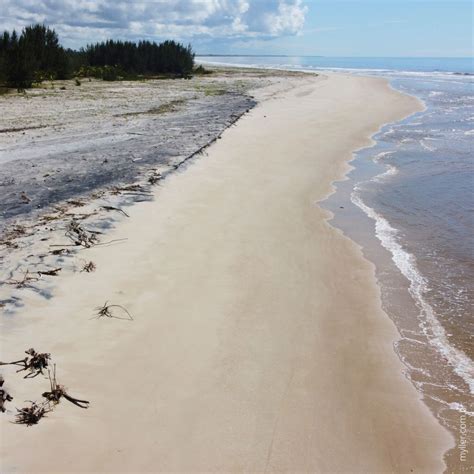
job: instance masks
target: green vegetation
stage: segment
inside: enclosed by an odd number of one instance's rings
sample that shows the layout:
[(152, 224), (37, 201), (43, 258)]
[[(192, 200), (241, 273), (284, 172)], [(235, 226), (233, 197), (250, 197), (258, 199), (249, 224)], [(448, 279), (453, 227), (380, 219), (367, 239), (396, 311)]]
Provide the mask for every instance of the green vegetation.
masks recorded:
[(110, 40), (105, 42), (89, 45), (83, 51), (87, 65), (94, 67), (114, 66), (114, 70), (108, 70), (106, 74), (118, 73), (122, 72), (147, 75), (160, 74), (177, 75), (183, 77), (192, 73), (194, 64), (194, 55), (190, 45), (186, 47), (173, 41), (168, 41), (158, 44), (147, 41), (141, 41), (137, 43)]
[[(186, 47), (174, 41), (165, 41), (159, 44), (148, 41), (141, 41), (137, 43), (110, 40), (90, 45), (77, 51), (65, 49), (60, 45), (56, 32), (44, 25), (33, 25), (23, 29), (19, 37), (15, 30), (11, 33), (6, 30), (0, 38), (0, 85), (16, 88), (22, 90), (44, 80), (65, 79), (73, 76), (98, 78), (108, 81), (160, 76), (171, 77), (190, 77), (194, 67), (194, 54), (190, 45)], [(199, 67), (194, 71), (198, 74), (208, 74), (204, 68)], [(76, 80), (76, 86), (81, 84)]]
[(212, 83), (204, 85), (199, 85), (195, 86), (195, 89), (200, 92), (202, 92), (207, 96), (214, 96), (223, 95), (227, 93), (227, 90), (222, 88), (223, 87), (219, 84), (215, 83)]
[(213, 73), (213, 71), (206, 69), (201, 65), (198, 65), (193, 71), (194, 74), (197, 75), (208, 75)]
[(31, 87), (34, 82), (40, 82), (46, 79), (65, 79), (68, 75), (68, 58), (66, 52), (59, 44), (58, 38), (56, 33), (43, 25), (35, 25), (24, 28), (20, 36), (14, 30), (11, 34), (5, 30), (0, 39), (0, 81), (6, 85), (20, 90)]

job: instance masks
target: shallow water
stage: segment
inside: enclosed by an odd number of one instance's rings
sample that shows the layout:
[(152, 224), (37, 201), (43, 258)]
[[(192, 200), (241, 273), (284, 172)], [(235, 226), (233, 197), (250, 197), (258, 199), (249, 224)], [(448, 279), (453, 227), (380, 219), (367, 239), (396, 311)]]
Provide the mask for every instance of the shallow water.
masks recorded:
[[(343, 58), (233, 58), (206, 58), (216, 62), (316, 71), (320, 69), (342, 70), (355, 74), (374, 75), (388, 78), (394, 88), (418, 97), (426, 104), (426, 110), (398, 123), (385, 126), (374, 138), (376, 144), (355, 154), (348, 180), (337, 183), (337, 191), (322, 205), (334, 213), (333, 223), (363, 247), (365, 255), (376, 264), (385, 309), (397, 326), (401, 337), (394, 347), (406, 367), (406, 375), (423, 395), (425, 401), (442, 423), (454, 433), (457, 445), (447, 456), (450, 469), (466, 466), (461, 459), (460, 416), (474, 412), (474, 168), (473, 155), (474, 123), (473, 64), (471, 59)], [(468, 423), (466, 435), (471, 446), (474, 436), (472, 424)]]
[[(389, 263), (369, 251), (367, 234), (356, 239), (364, 248), (366, 253), (376, 264), (385, 308), (397, 325), (402, 337), (396, 344), (396, 351), (407, 368), (407, 376), (415, 385), (442, 423), (455, 433), (456, 447), (448, 456), (450, 467), (457, 464), (460, 454), (460, 416), (473, 412), (474, 376), (474, 213), (474, 164), (472, 158), (472, 140), (474, 109), (472, 93), (472, 77), (441, 74), (398, 74), (394, 72), (389, 74), (393, 87), (421, 98), (428, 109), (399, 123), (386, 126), (374, 138), (377, 144), (359, 152), (352, 163), (355, 167), (347, 184), (350, 201), (366, 214), (373, 223), (368, 227), (375, 230), (376, 236), (391, 258)], [(352, 231), (338, 211), (334, 223), (352, 237)], [(337, 192), (324, 205), (333, 210), (340, 197)], [(412, 299), (403, 302), (403, 287), (407, 290)], [(472, 423), (468, 428), (468, 436), (472, 444), (473, 434)]]

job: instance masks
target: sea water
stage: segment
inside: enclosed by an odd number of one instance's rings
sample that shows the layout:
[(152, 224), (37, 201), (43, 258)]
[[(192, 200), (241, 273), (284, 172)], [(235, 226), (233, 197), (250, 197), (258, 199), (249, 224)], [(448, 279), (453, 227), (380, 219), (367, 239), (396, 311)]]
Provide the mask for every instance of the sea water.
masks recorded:
[[(348, 179), (336, 184), (337, 191), (321, 205), (335, 213), (331, 223), (362, 246), (366, 256), (375, 263), (385, 309), (401, 333), (394, 348), (405, 365), (406, 374), (440, 421), (454, 433), (459, 445), (460, 427), (460, 416), (472, 414), (474, 407), (474, 163), (473, 155), (474, 125), (473, 62), (471, 58), (344, 58), (278, 57), (207, 57), (202, 59), (208, 62), (308, 71), (331, 70), (388, 78), (394, 88), (422, 99), (426, 109), (400, 122), (386, 125), (374, 136), (375, 144), (355, 153)], [(472, 423), (465, 434), (473, 445)], [(447, 457), (459, 458), (458, 445)]]

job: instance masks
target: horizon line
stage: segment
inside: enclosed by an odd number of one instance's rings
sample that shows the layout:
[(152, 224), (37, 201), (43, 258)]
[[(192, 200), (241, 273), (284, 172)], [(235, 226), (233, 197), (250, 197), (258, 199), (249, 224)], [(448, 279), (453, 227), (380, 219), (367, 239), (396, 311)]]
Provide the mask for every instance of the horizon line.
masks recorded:
[(204, 56), (211, 57), (296, 57), (319, 58), (360, 58), (364, 59), (368, 58), (379, 59), (383, 58), (384, 59), (469, 59), (474, 61), (474, 56), (361, 56), (339, 55), (310, 55), (288, 54), (236, 54), (214, 53), (195, 53), (195, 56), (200, 57)]

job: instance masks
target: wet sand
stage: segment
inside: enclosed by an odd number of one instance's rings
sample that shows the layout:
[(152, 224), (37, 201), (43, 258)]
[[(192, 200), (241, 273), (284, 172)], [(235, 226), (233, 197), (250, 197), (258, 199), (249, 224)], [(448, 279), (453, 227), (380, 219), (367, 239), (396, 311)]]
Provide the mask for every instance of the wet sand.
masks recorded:
[[(382, 310), (373, 268), (356, 245), (327, 223), (328, 213), (316, 204), (333, 190), (331, 183), (345, 173), (353, 150), (370, 144), (370, 136), (384, 123), (399, 119), (419, 109), (420, 103), (391, 89), (384, 80), (326, 74), (316, 78), (292, 79), (256, 92), (260, 103), (208, 150), (208, 155), (191, 162), (185, 170), (168, 178), (156, 192), (154, 201), (133, 205), (129, 216), (107, 238), (128, 240), (113, 245), (81, 251), (81, 258), (94, 261), (98, 270), (59, 279), (53, 300), (31, 301), (2, 327), (0, 360), (10, 360), (29, 347), (53, 353), (59, 381), (67, 386), (72, 395), (92, 401), (88, 411), (63, 402), (48, 417), (30, 429), (1, 419), (1, 472), (97, 472), (230, 471), (375, 472), (443, 472), (443, 453), (453, 445), (452, 438), (437, 422), (403, 374), (403, 367), (391, 347), (398, 335), (392, 322)], [(42, 377), (23, 381), (5, 369), (4, 374), (17, 403), (38, 396), (49, 387)], [(126, 306), (134, 321), (93, 317), (95, 308), (106, 302)]]

